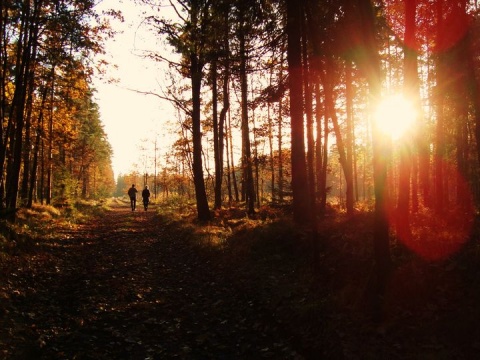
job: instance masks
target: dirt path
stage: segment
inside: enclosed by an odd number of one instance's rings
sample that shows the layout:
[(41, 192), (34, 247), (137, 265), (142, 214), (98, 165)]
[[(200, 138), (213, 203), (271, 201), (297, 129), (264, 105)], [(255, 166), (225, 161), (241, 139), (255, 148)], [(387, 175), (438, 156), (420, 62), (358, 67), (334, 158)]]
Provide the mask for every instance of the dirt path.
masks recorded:
[(132, 213), (128, 208), (118, 208), (108, 212), (105, 216), (73, 232), (64, 234), (64, 239), (48, 247), (34, 256), (27, 262), (20, 262), (8, 271), (5, 285), (14, 290), (12, 294), (2, 293), (0, 311), (0, 358), (13, 359), (23, 358), (66, 359), (255, 359), (259, 358), (286, 359), (298, 359), (303, 358), (291, 347), (291, 341), (271, 315), (258, 304), (251, 291), (247, 293), (226, 273), (218, 270), (218, 263), (214, 266), (207, 255), (199, 253), (195, 246), (164, 229), (159, 218), (154, 215), (154, 209)]

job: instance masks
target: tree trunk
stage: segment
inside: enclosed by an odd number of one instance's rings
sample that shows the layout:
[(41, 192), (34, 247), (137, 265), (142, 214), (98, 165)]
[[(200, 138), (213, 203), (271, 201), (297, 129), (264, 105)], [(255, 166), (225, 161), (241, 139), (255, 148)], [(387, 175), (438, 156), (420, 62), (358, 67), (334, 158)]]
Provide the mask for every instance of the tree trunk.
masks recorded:
[(260, 209), (261, 203), (261, 193), (260, 180), (259, 167), (258, 154), (258, 150), (257, 131), (255, 121), (255, 113), (254, 110), (252, 114), (253, 124), (253, 154), (254, 152), (253, 158), (255, 175), (254, 180), (254, 188), (256, 199), (256, 207)]
[[(383, 318), (383, 298), (391, 270), (391, 260), (389, 240), (389, 225), (387, 215), (387, 168), (389, 153), (389, 142), (381, 133), (374, 122), (372, 131), (373, 151), (373, 169), (375, 200), (374, 225), (374, 231), (373, 235), (375, 268), (372, 292), (372, 315), (377, 322)], [(349, 9), (349, 14), (359, 32), (360, 45), (365, 51), (365, 56), (357, 59), (359, 66), (366, 75), (370, 91), (370, 97), (374, 105), (381, 97), (382, 72), (376, 35), (375, 17), (373, 6), (370, 0), (354, 0), (353, 7)]]
[(220, 143), (218, 113), (217, 108), (218, 104), (217, 75), (217, 60), (213, 59), (211, 63), (211, 72), (212, 94), (212, 107), (213, 129), (213, 136), (214, 158), (215, 173), (214, 188), (214, 208), (219, 210), (222, 206), (222, 190), (223, 168), (223, 158), (220, 154)]
[[(229, 29), (228, 16), (228, 9), (225, 14), (225, 32), (223, 41), (226, 55), (224, 59), (224, 66), (222, 80), (222, 94), (223, 104), (219, 119), (218, 130), (218, 158), (216, 158), (219, 164), (217, 171), (221, 174), (216, 179), (216, 188), (221, 188), (224, 171), (223, 162), (224, 164), (225, 136), (225, 131), (226, 117), (230, 106), (229, 97), (230, 64), (229, 54), (228, 27)], [(221, 206), (221, 189), (220, 192), (220, 199), (216, 200)], [(229, 190), (230, 199), (231, 201), (231, 191)]]
[(354, 169), (353, 165), (354, 151), (354, 136), (353, 105), (353, 99), (354, 97), (350, 62), (346, 62), (345, 66), (346, 96), (346, 110), (347, 114), (346, 119), (346, 134), (345, 138), (346, 162), (346, 169), (345, 174), (349, 174), (346, 177), (346, 201), (347, 215), (351, 217), (354, 215), (355, 192)]
[(339, 155), (339, 161), (341, 165), (346, 183), (346, 191), (347, 215), (351, 217), (353, 214), (354, 195), (353, 188), (353, 174), (352, 163), (347, 160), (346, 148), (340, 128), (335, 109), (335, 104), (332, 80), (331, 77), (333, 72), (331, 59), (326, 61), (331, 64), (325, 71), (321, 71), (321, 75), (323, 79), (325, 98), (328, 112), (327, 115), (332, 121), (334, 131)]
[(25, 132), (25, 139), (22, 153), (23, 165), (23, 172), (21, 185), (20, 192), (20, 196), (22, 203), (22, 205), (26, 205), (28, 201), (28, 190), (29, 180), (31, 173), (31, 154), (32, 150), (31, 139), (31, 129), (32, 113), (33, 91), (34, 86), (33, 81), (34, 77), (32, 72), (29, 76), (28, 94), (26, 107)]
[(245, 45), (245, 34), (242, 16), (240, 16), (240, 26), (241, 30), (239, 32), (240, 80), (241, 92), (241, 115), (242, 149), (242, 159), (243, 177), (242, 182), (244, 186), (245, 195), (245, 199), (247, 207), (247, 212), (250, 216), (255, 213), (255, 204), (256, 198), (253, 174), (253, 168), (251, 152), (250, 137), (249, 125), (248, 106), (248, 97), (247, 74), (246, 70), (247, 64), (247, 57)]
[(230, 116), (229, 115), (228, 122), (228, 126), (229, 130), (228, 134), (229, 138), (230, 154), (231, 174), (233, 189), (234, 191), (235, 201), (238, 202), (240, 201), (239, 196), (238, 185), (236, 175), (235, 167), (235, 163), (233, 153), (233, 140), (231, 120)]
[[(406, 240), (410, 238), (410, 191), (412, 163), (412, 151), (410, 142), (406, 138), (400, 148), (399, 177), (399, 188), (397, 208), (396, 226), (397, 234), (401, 239)], [(416, 94), (418, 80), (417, 69), (417, 57), (415, 49), (410, 46), (415, 43), (415, 28), (416, 6), (416, 0), (406, 0), (405, 7), (405, 25), (404, 42), (408, 45), (404, 49), (404, 91), (413, 98)]]
[[(37, 121), (35, 140), (33, 148), (33, 157), (29, 182), (28, 196), (27, 201), (27, 207), (31, 208), (33, 204), (34, 191), (37, 180), (38, 166), (38, 158), (41, 150), (40, 147), (43, 130), (44, 122), (44, 116), (45, 106), (48, 94), (48, 86), (45, 86), (42, 93), (41, 103)], [(52, 82), (54, 77), (54, 71), (55, 67), (52, 67), (51, 76)]]
[(33, 204), (34, 191), (37, 180), (38, 166), (38, 158), (40, 150), (41, 136), (42, 129), (43, 123), (43, 112), (41, 109), (41, 113), (39, 117), (37, 130), (35, 142), (33, 158), (32, 165), (32, 169), (30, 179), (30, 184), (27, 203), (27, 208), (31, 208)]
[(47, 155), (46, 170), (46, 181), (44, 190), (43, 194), (47, 205), (51, 205), (52, 195), (53, 169), (53, 122), (54, 104), (54, 100), (55, 84), (56, 83), (52, 82), (50, 92), (50, 104), (48, 124), (48, 141), (47, 152), (46, 157)]
[(302, 46), (303, 68), (304, 92), (306, 120), (307, 142), (307, 171), (308, 183), (309, 211), (313, 220), (315, 217), (316, 207), (315, 184), (315, 172), (314, 159), (315, 149), (313, 111), (313, 103), (312, 98), (313, 94), (311, 81), (313, 70), (311, 67), (310, 61), (307, 50), (308, 46), (307, 42), (308, 42), (306, 22), (305, 17), (302, 17)]
[[(465, 180), (469, 175), (469, 158), (471, 157), (469, 149), (470, 147), (468, 130), (468, 126), (470, 99), (469, 88), (470, 86), (468, 77), (469, 73), (468, 66), (469, 68), (468, 51), (469, 41), (468, 36), (464, 36), (453, 48), (454, 56), (453, 66), (455, 73), (455, 82), (453, 98), (455, 102), (455, 112), (457, 120), (456, 129), (456, 152), (457, 166), (458, 170), (456, 180), (457, 191), (456, 196), (456, 202), (457, 206), (462, 207), (467, 211), (471, 205), (471, 201), (468, 186)], [(461, 23), (468, 23), (466, 8), (466, 1), (462, 0), (454, 13)]]
[(193, 162), (192, 166), (194, 182), (196, 202), (197, 206), (197, 216), (200, 221), (206, 221), (210, 220), (210, 213), (206, 194), (204, 176), (203, 171), (202, 152), (201, 116), (201, 102), (200, 98), (202, 74), (202, 66), (195, 54), (191, 54), (190, 62), (191, 70), (192, 98), (192, 125), (193, 147)]
[(325, 114), (324, 109), (324, 102), (322, 101), (322, 97), (320, 89), (320, 84), (319, 77), (318, 75), (314, 78), (315, 80), (314, 85), (315, 89), (316, 109), (315, 113), (316, 121), (316, 135), (315, 162), (316, 180), (317, 178), (316, 187), (316, 194), (317, 200), (319, 204), (319, 211), (321, 212), (325, 211), (323, 207), (321, 207), (322, 203), (321, 201), (323, 192), (325, 192), (325, 186), (322, 181), (323, 165), (323, 138), (322, 123), (322, 119)]
[[(435, 169), (435, 210), (439, 213), (443, 212), (444, 206), (444, 174), (443, 163), (445, 154), (444, 111), (445, 90), (446, 80), (445, 78), (447, 69), (444, 65), (445, 59), (443, 59), (442, 53), (438, 51), (436, 61), (437, 73), (437, 81), (435, 93), (437, 119), (436, 128), (435, 151), (435, 159), (434, 163)], [(437, 26), (437, 40), (439, 44), (443, 32), (443, 14), (442, 1), (437, 0), (436, 6)]]
[(303, 107), (303, 87), (302, 64), (301, 37), (301, 27), (303, 12), (302, 8), (297, 1), (291, 0), (287, 0), (287, 35), (288, 39), (287, 52), (287, 56), (289, 76), (290, 102), (291, 130), (291, 153), (293, 204), (293, 217), (295, 222), (300, 223), (307, 223), (310, 218), (309, 209), (308, 188), (306, 162), (304, 132)]
[[(19, 186), (20, 173), (22, 160), (23, 136), (25, 121), (24, 117), (26, 100), (28, 88), (28, 76), (32, 60), (34, 44), (37, 39), (33, 31), (34, 27), (31, 22), (33, 18), (31, 12), (29, 1), (23, 1), (20, 37), (17, 46), (17, 61), (15, 75), (15, 89), (9, 116), (12, 120), (12, 126), (10, 134), (10, 154), (7, 165), (6, 182), (6, 207), (11, 210), (16, 209)], [(12, 211), (10, 220), (15, 221), (15, 212)]]
[[(279, 103), (278, 116), (278, 162), (278, 178), (277, 182), (278, 186), (278, 194), (279, 194), (278, 198), (280, 203), (282, 203), (284, 199), (283, 195), (284, 191), (283, 182), (284, 184), (283, 169), (283, 138), (282, 134), (283, 130), (283, 97), (280, 97)], [(280, 65), (279, 73), (280, 83), (283, 83), (284, 76), (283, 71), (284, 55), (284, 42), (282, 42), (282, 49), (280, 57), (280, 61), (281, 67)]]
[[(270, 160), (269, 158), (270, 172), (271, 172), (270, 176), (271, 198), (272, 202), (274, 202), (276, 198), (275, 193), (275, 171), (274, 160), (273, 137), (273, 126), (271, 116), (271, 106), (269, 102), (267, 105), (267, 116), (268, 136), (269, 152)], [(272, 70), (269, 75), (269, 86), (272, 86), (272, 81), (273, 75)]]

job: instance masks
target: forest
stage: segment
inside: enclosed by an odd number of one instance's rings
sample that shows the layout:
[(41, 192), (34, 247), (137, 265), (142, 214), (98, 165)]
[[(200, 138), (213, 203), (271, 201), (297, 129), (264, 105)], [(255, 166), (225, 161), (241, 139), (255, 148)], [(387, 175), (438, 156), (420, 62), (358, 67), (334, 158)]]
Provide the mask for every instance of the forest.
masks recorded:
[(48, 204), (64, 202), (67, 197), (80, 198), (110, 196), (114, 184), (113, 173), (110, 166), (111, 149), (99, 117), (99, 110), (93, 99), (93, 90), (89, 84), (94, 71), (92, 57), (102, 50), (102, 39), (108, 31), (107, 24), (98, 23), (95, 27), (89, 18), (100, 18), (94, 13), (93, 2), (85, 1), (76, 2), (28, 1), (2, 1), (0, 24), (1, 46), (0, 55), (1, 69), (0, 100), (1, 104), (0, 119), (1, 125), (0, 148), (0, 194), (2, 213), (11, 216), (18, 207), (30, 207), (36, 202)]
[(144, 56), (169, 64), (171, 84), (163, 93), (154, 95), (172, 102), (178, 111), (178, 140), (163, 160), (151, 149), (145, 148), (145, 160), (131, 176), (143, 183), (155, 183), (155, 192), (165, 197), (178, 194), (196, 198), (199, 220), (210, 218), (209, 203), (218, 208), (225, 204), (246, 202), (249, 214), (264, 203), (293, 201), (295, 216), (304, 219), (303, 214), (322, 214), (328, 201), (353, 216), (355, 207), (372, 204), (380, 187), (375, 184), (386, 180), (389, 198), (408, 213), (427, 208), (438, 211), (477, 200), (476, 93), (477, 84), (476, 3), (438, 2), (375, 3), (348, 1), (333, 4), (306, 1), (299, 14), (288, 12), (287, 3), (253, 2), (243, 8), (227, 1), (226, 4), (178, 4), (174, 8), (178, 18), (170, 14), (162, 18), (162, 4), (158, 4), (160, 16), (146, 17), (154, 32), (165, 41), (158, 52), (146, 52)]
[(58, 207), (67, 217), (73, 208), (89, 201), (100, 204), (113, 197), (122, 198), (132, 183), (151, 186), (153, 204), (180, 204), (179, 210), (190, 205), (196, 215), (188, 220), (209, 231), (212, 225), (223, 222), (234, 228), (228, 214), (241, 214), (247, 222), (285, 215), (303, 235), (315, 272), (322, 273), (332, 228), (345, 221), (345, 237), (354, 236), (351, 227), (369, 224), (366, 246), (372, 255), (373, 272), (368, 277), (369, 300), (373, 319), (381, 320), (386, 291), (400, 250), (434, 265), (455, 257), (475, 239), (480, 195), (480, 39), (479, 8), (476, 0), (333, 0), (281, 0), (135, 0), (145, 11), (141, 22), (157, 37), (156, 49), (143, 52), (143, 57), (168, 69), (162, 75), (170, 82), (161, 92), (142, 92), (171, 104), (176, 115), (172, 122), (174, 145), (161, 157), (154, 142), (142, 144), (142, 160), (130, 174), (120, 174), (115, 180), (111, 162), (113, 152), (101, 120), (91, 79), (104, 76), (110, 64), (103, 60), (105, 40), (115, 36), (114, 21), (123, 21), (119, 9), (97, 12), (95, 0), (5, 0), (0, 3), (0, 204), (2, 240), (0, 250), (11, 248), (12, 224), (22, 220), (26, 211), (40, 205)]
[[(145, 19), (172, 55), (161, 51), (144, 54), (158, 62), (168, 62), (172, 84), (161, 94), (154, 94), (171, 102), (178, 110), (176, 142), (164, 160), (147, 148), (144, 162), (130, 177), (138, 177), (141, 183), (153, 183), (155, 194), (195, 197), (199, 220), (209, 220), (211, 209), (234, 203), (245, 203), (249, 214), (265, 203), (292, 202), (294, 217), (300, 222), (324, 213), (328, 201), (353, 216), (356, 208), (389, 201), (407, 224), (409, 214), (427, 208), (437, 211), (478, 204), (478, 125), (476, 2), (433, 1), (391, 2), (346, 1), (333, 3), (310, 1), (289, 11), (288, 2), (253, 1), (249, 3), (196, 1), (169, 5), (173, 10), (163, 17), (162, 3), (145, 5), (159, 8), (159, 16), (149, 15)], [(102, 41), (115, 34), (108, 21), (122, 16), (113, 10), (107, 14), (96, 14), (93, 1), (54, 2), (6, 2), (2, 4), (2, 84), (1, 191), (5, 212), (37, 202), (49, 204), (59, 198), (103, 198), (114, 192), (114, 179), (110, 164), (111, 150), (94, 101), (90, 80), (109, 64), (94, 61), (95, 55), (103, 52)], [(379, 118), (375, 111), (383, 99), (396, 96), (407, 104), (390, 104)], [(117, 179), (118, 192), (124, 194), (127, 175)], [(407, 107), (415, 115), (410, 121)]]
[(469, 238), (479, 203), (479, 82), (478, 5), (476, 1), (341, 1), (329, 2), (311, 0), (299, 3), (262, 1), (178, 2), (169, 4), (174, 11), (166, 12), (163, 3), (143, 2), (158, 12), (144, 19), (163, 41), (159, 51), (146, 51), (144, 56), (168, 64), (171, 85), (160, 94), (150, 94), (172, 102), (177, 110), (178, 138), (159, 171), (159, 161), (153, 151), (136, 173), (117, 182), (123, 185), (133, 182), (153, 183), (154, 192), (163, 198), (179, 195), (194, 200), (199, 221), (211, 221), (213, 209), (244, 203), (247, 215), (252, 216), (264, 205), (290, 204), (294, 221), (316, 232), (317, 223), (332, 207), (352, 218), (363, 210), (374, 214), (374, 248), (379, 277), (390, 265), (389, 237), (392, 233), (410, 249), (432, 260), (442, 259), (458, 250)]

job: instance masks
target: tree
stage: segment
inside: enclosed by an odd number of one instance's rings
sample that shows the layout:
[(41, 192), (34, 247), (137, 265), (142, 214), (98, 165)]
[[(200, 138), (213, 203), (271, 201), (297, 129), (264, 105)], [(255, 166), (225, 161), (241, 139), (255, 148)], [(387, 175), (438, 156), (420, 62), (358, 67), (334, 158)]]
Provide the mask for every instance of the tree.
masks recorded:
[[(216, 2), (215, 5), (220, 5), (217, 11), (218, 23), (218, 28), (223, 30), (219, 34), (216, 30), (213, 37), (218, 40), (222, 47), (217, 52), (213, 52), (211, 64), (211, 68), (213, 113), (213, 128), (214, 134), (213, 138), (214, 144), (215, 174), (215, 201), (214, 208), (219, 209), (222, 205), (222, 183), (224, 171), (225, 128), (227, 112), (230, 106), (229, 93), (230, 69), (230, 47), (229, 43), (230, 23), (230, 4), (228, 0), (224, 2)], [(217, 109), (217, 100), (218, 96), (217, 85), (217, 64), (219, 60), (223, 63), (223, 73), (221, 77), (223, 105), (218, 118)], [(220, 60), (220, 54), (222, 55)]]
[[(389, 141), (381, 133), (375, 122), (372, 130), (373, 142), (373, 166), (375, 197), (374, 229), (374, 235), (375, 285), (373, 289), (374, 303), (374, 315), (378, 320), (381, 316), (382, 299), (391, 269), (391, 260), (389, 238), (389, 224), (387, 216), (387, 169), (389, 149)], [(358, 34), (351, 45), (356, 49), (355, 61), (363, 72), (368, 82), (371, 98), (374, 103), (380, 99), (381, 95), (382, 74), (379, 53), (379, 46), (376, 36), (376, 22), (373, 5), (370, 0), (351, 0), (348, 5), (348, 18)]]
[[(413, 149), (410, 147), (414, 145), (407, 141), (400, 150), (399, 179), (399, 189), (397, 211), (397, 225), (396, 223), (397, 232), (401, 238), (410, 237), (410, 221), (409, 217), (410, 209), (410, 191)], [(404, 58), (404, 90), (406, 94), (418, 94), (418, 85), (417, 60), (415, 48), (410, 47), (415, 43), (415, 38), (416, 0), (406, 0), (405, 5)], [(415, 108), (419, 109), (419, 105)]]
[(247, 214), (252, 215), (255, 211), (254, 206), (256, 201), (256, 197), (253, 174), (253, 161), (251, 153), (250, 134), (249, 126), (248, 103), (247, 67), (247, 51), (246, 47), (247, 35), (247, 23), (248, 19), (246, 9), (247, 2), (241, 1), (238, 5), (238, 30), (237, 34), (239, 43), (239, 49), (238, 54), (240, 59), (239, 70), (241, 93), (241, 123), (242, 145), (242, 165), (243, 175), (242, 180), (244, 188), (245, 199), (247, 206)]
[(286, 29), (288, 38), (287, 55), (289, 78), (290, 113), (291, 119), (291, 150), (293, 205), (293, 216), (295, 221), (299, 223), (304, 223), (309, 220), (309, 205), (306, 161), (304, 137), (303, 104), (304, 104), (303, 93), (302, 55), (301, 42), (301, 29), (302, 19), (304, 15), (304, 9), (298, 2), (291, 0), (286, 0), (286, 12), (287, 16)]
[(193, 159), (192, 168), (197, 210), (197, 216), (200, 221), (208, 221), (211, 217), (206, 193), (202, 159), (201, 96), (202, 81), (204, 76), (204, 68), (208, 60), (213, 45), (209, 41), (209, 36), (211, 29), (211, 13), (212, 1), (190, 0), (176, 4), (171, 3), (178, 17), (179, 22), (153, 17), (149, 18), (157, 28), (160, 34), (165, 35), (170, 44), (182, 57), (182, 62), (179, 66), (179, 71), (190, 78), (191, 92), (191, 114), (192, 127)]
[[(34, 188), (39, 189), (41, 201), (45, 196), (48, 203), (52, 194), (53, 174), (56, 170), (53, 157), (56, 140), (62, 140), (62, 136), (56, 136), (55, 129), (65, 125), (71, 118), (73, 109), (56, 102), (60, 94), (64, 89), (62, 85), (68, 82), (69, 75), (73, 78), (83, 76), (84, 80), (92, 74), (92, 68), (86, 65), (86, 59), (89, 55), (103, 51), (101, 44), (103, 36), (108, 36), (108, 27), (103, 23), (94, 26), (94, 20), (99, 20), (94, 11), (94, 2), (87, 0), (68, 0), (53, 4), (43, 0), (36, 1), (4, 2), (0, 5), (1, 16), (0, 27), (0, 55), (1, 69), (0, 100), (1, 104), (0, 121), (2, 125), (0, 135), (0, 206), (6, 205), (8, 213), (14, 213), (19, 197), (26, 206), (31, 206), (34, 196)], [(64, 166), (66, 149), (61, 147), (59, 160)], [(106, 35), (99, 34), (98, 29), (106, 30)], [(69, 97), (65, 96), (65, 104), (69, 104)]]

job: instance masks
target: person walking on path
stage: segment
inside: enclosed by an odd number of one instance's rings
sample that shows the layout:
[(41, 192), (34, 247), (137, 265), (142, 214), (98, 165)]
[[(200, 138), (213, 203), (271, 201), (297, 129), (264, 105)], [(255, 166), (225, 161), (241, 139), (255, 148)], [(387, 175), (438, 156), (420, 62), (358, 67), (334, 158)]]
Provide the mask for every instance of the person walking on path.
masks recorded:
[(130, 199), (130, 202), (132, 211), (135, 211), (136, 207), (136, 195), (138, 191), (137, 190), (135, 187), (135, 184), (132, 184), (132, 186), (128, 191), (128, 195)]
[(149, 185), (146, 185), (142, 192), (142, 196), (144, 208), (145, 211), (147, 211), (149, 202), (150, 192), (148, 186)]

